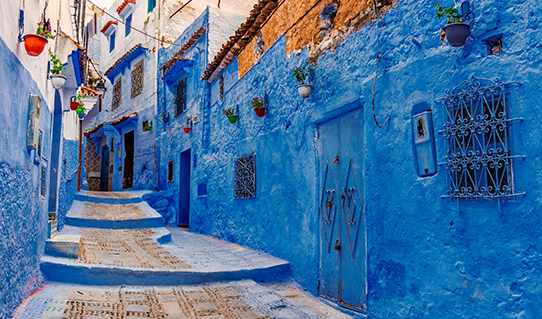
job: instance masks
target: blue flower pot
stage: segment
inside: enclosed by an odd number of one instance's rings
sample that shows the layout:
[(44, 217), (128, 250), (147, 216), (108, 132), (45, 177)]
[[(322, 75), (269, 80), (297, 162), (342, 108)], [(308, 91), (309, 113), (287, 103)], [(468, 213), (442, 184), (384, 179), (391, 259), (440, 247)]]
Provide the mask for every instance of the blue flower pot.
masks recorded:
[(446, 38), (452, 47), (460, 47), (464, 45), (466, 41), (470, 34), (470, 25), (463, 23), (453, 23), (447, 25), (443, 28), (446, 34)]

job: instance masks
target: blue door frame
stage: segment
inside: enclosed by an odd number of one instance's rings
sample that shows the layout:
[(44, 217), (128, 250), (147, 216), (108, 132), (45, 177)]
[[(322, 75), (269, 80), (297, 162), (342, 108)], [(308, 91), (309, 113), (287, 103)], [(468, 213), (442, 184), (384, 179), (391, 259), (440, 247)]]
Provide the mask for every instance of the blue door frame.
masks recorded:
[(366, 309), (367, 283), (366, 259), (367, 261), (365, 206), (364, 171), (363, 114), (362, 110), (357, 110), (319, 125), (320, 157), (320, 198), (319, 202), (320, 236), (320, 266), (319, 293), (323, 296), (336, 302), (341, 306), (360, 311)]

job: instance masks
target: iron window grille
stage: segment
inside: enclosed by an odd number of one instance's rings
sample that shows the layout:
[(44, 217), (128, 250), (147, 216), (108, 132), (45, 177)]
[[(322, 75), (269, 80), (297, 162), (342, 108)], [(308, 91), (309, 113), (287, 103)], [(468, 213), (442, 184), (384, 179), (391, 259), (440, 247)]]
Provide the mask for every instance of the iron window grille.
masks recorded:
[(236, 159), (235, 163), (234, 198), (239, 199), (256, 198), (256, 173), (255, 154), (253, 154), (241, 157)]
[(122, 77), (120, 77), (115, 81), (113, 91), (113, 109), (114, 109), (120, 106), (122, 99)]
[(175, 117), (177, 117), (180, 115), (185, 111), (186, 107), (186, 77), (182, 79), (175, 85), (175, 97), (174, 101), (175, 105)]
[(512, 159), (524, 156), (514, 156), (510, 147), (510, 122), (519, 119), (510, 119), (507, 102), (505, 84), (497, 80), (480, 79), (474, 77), (463, 82), (451, 91), (447, 91), (443, 99), (444, 129), (438, 132), (445, 134), (447, 150), (444, 163), (447, 173), (448, 188), (445, 196), (460, 199), (476, 199), (509, 198), (513, 196), (522, 195), (515, 192), (513, 174)]
[(47, 175), (46, 168), (43, 164), (41, 167), (40, 184), (40, 196), (44, 198), (45, 198), (46, 192), (46, 177)]
[(140, 61), (134, 65), (134, 68), (131, 75), (132, 75), (132, 80), (131, 97), (133, 98), (137, 96), (142, 93), (143, 89), (144, 81), (144, 64), (142, 59), (141, 61)]

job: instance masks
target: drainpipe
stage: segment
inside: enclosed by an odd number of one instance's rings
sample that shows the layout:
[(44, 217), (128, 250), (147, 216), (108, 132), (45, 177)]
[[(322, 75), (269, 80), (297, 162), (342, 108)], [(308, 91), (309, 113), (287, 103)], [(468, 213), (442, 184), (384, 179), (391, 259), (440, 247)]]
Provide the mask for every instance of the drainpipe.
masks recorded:
[[(155, 78), (154, 84), (155, 82), (156, 102), (154, 107), (155, 115), (155, 121), (157, 121), (158, 111), (159, 96), (158, 91), (158, 81), (159, 59), (159, 51), (161, 47), (162, 42), (161, 41), (160, 22), (161, 16), (161, 4), (162, 0), (157, 0), (157, 9), (156, 7), (157, 14), (155, 19), (156, 23), (156, 30), (157, 38), (156, 42), (155, 59), (155, 70), (154, 74)], [(157, 158), (157, 150), (158, 136), (157, 136), (154, 144), (155, 162), (155, 190), (158, 190), (158, 171), (159, 173)], [(155, 125), (156, 128), (159, 125)], [(156, 133), (156, 129), (154, 132)]]
[(81, 189), (81, 185), (82, 165), (82, 144), (83, 140), (82, 125), (82, 120), (80, 119), (78, 120), (79, 124), (79, 143), (78, 160), (77, 179), (77, 191), (78, 193)]

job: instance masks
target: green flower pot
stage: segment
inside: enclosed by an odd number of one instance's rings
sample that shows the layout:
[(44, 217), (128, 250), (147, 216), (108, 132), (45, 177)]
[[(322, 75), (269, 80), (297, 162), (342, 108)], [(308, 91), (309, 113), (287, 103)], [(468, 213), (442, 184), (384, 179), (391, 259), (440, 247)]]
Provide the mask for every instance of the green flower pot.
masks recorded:
[(77, 114), (81, 114), (83, 111), (83, 109), (81, 108), (77, 108), (76, 111)]
[(237, 120), (237, 116), (229, 116), (228, 119), (231, 124), (235, 124)]

